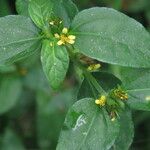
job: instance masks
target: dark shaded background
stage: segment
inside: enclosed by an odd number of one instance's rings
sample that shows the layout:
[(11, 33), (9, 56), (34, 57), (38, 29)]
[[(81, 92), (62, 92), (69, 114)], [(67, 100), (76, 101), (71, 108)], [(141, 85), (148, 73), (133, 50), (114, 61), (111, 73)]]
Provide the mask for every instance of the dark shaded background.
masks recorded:
[[(77, 86), (74, 80), (74, 77), (70, 77), (69, 75), (69, 80), (65, 81), (65, 85), (61, 93), (59, 91), (57, 94), (54, 92), (48, 93), (47, 95), (40, 91), (35, 90), (36, 84), (30, 86), (32, 79), (29, 80), (30, 84), (24, 86), (22, 94), (15, 107), (10, 111), (0, 116), (0, 146), (2, 143), (2, 150), (20, 150), (24, 149), (33, 150), (31, 149), (40, 150), (51, 150), (55, 149), (57, 142), (59, 134), (64, 118), (66, 112), (68, 108), (73, 102), (73, 96), (76, 90), (71, 88), (73, 85)], [(74, 0), (80, 10), (87, 8), (96, 6), (105, 7), (111, 7), (123, 12), (129, 16), (133, 17), (138, 21), (142, 23), (149, 31), (150, 29), (150, 0)], [(135, 111), (133, 114), (134, 123), (135, 125), (135, 135), (131, 150), (150, 150), (150, 112)], [(15, 7), (15, 0), (0, 0), (0, 17), (10, 14), (17, 14)], [(31, 68), (27, 66), (25, 67), (28, 71), (28, 74), (22, 75), (22, 79), (24, 83), (25, 76), (29, 77), (32, 73)], [(25, 65), (19, 65), (22, 67), (24, 68)], [(42, 104), (43, 98), (44, 102)], [(72, 100), (70, 103), (70, 98)], [(42, 77), (44, 76), (42, 73)], [(45, 103), (45, 99), (47, 100)]]

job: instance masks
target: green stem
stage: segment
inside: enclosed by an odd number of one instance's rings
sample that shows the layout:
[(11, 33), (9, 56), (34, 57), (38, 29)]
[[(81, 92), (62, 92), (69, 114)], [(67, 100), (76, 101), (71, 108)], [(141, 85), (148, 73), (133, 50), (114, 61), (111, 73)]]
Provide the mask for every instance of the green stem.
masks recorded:
[(92, 74), (86, 70), (84, 70), (84, 73), (86, 76), (91, 82), (95, 88), (96, 90), (97, 88), (97, 91), (101, 94), (106, 94), (106, 93), (100, 85)]
[(87, 79), (88, 84), (89, 84), (93, 94), (95, 99), (97, 99), (97, 93), (95, 92), (95, 88), (94, 88), (92, 83), (88, 80)]
[[(73, 48), (68, 47), (66, 46), (67, 49), (72, 62), (82, 70), (84, 75), (87, 80), (88, 82), (89, 80), (89, 84), (95, 88), (98, 92), (98, 93), (103, 94), (107, 95), (106, 94), (106, 93), (102, 87), (100, 85), (92, 74), (88, 71), (87, 70), (79, 61), (78, 58), (77, 58), (75, 53), (73, 53)], [(95, 92), (93, 92), (93, 94), (95, 98), (97, 97)], [(93, 91), (93, 87), (92, 90)]]

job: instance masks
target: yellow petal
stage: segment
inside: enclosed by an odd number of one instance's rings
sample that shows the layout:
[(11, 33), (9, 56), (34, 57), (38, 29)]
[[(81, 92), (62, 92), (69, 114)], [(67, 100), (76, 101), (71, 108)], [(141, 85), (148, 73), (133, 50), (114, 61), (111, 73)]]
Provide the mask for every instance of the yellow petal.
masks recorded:
[(102, 95), (100, 99), (105, 101), (106, 100), (106, 96)]
[(100, 100), (99, 103), (100, 106), (105, 106), (105, 101), (104, 100)]
[(115, 117), (114, 116), (111, 120), (112, 122), (115, 121)]
[(56, 33), (54, 34), (55, 38), (59, 39), (60, 37), (58, 33)]
[(95, 70), (99, 69), (101, 66), (100, 64), (95, 64), (94, 67)]
[(75, 40), (76, 38), (76, 36), (72, 35), (70, 35), (67, 37), (71, 40)]
[(96, 98), (95, 102), (98, 106), (100, 103), (101, 102), (97, 99)]
[(92, 67), (90, 65), (87, 69), (88, 71), (92, 71)]
[(59, 46), (64, 44), (65, 43), (61, 40), (60, 39), (57, 43), (58, 46), (59, 44)]
[(70, 44), (74, 44), (76, 42), (73, 40), (68, 40), (67, 42)]
[(63, 34), (67, 34), (68, 33), (68, 29), (67, 28), (63, 28), (62, 32)]
[(54, 25), (54, 21), (52, 21), (51, 20), (50, 25)]

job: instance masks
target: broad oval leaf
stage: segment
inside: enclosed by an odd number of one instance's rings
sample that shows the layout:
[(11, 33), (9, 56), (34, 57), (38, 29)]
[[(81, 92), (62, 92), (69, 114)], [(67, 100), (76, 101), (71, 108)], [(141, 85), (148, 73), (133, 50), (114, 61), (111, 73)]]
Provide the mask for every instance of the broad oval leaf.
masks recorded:
[(55, 43), (53, 43), (51, 47), (50, 42), (51, 41), (45, 40), (43, 43), (41, 55), (41, 59), (44, 71), (47, 77), (52, 88), (57, 89), (63, 81), (66, 75), (67, 69), (68, 71), (69, 62), (69, 58), (68, 53), (65, 47), (63, 46), (59, 46)]
[(39, 37), (37, 29), (29, 18), (22, 16), (17, 15), (19, 16), (11, 15), (13, 16), (8, 16), (0, 18), (0, 64), (9, 63), (15, 62), (16, 61), (24, 57), (26, 57), (30, 55), (34, 52), (39, 49), (40, 45), (41, 45), (40, 42), (41, 37)]
[[(114, 88), (121, 84), (121, 81), (116, 77), (112, 74), (105, 72), (96, 72), (94, 73), (93, 74), (93, 75), (96, 79), (97, 81), (106, 92), (108, 92)], [(78, 99), (84, 98), (87, 97), (94, 97), (93, 92), (94, 94), (96, 90), (97, 91), (96, 89), (92, 87), (91, 83), (85, 78), (82, 84), (81, 85), (81, 86), (78, 93)], [(102, 94), (100, 93), (96, 93), (96, 96), (99, 97), (99, 94)]]
[(109, 8), (100, 8), (96, 7), (98, 8), (93, 8), (82, 11), (76, 15), (71, 26), (72, 30), (72, 34), (76, 35), (77, 38), (75, 44), (75, 48), (79, 50), (82, 53), (90, 57), (98, 60), (104, 62), (112, 64), (117, 64), (123, 66), (127, 66), (141, 68), (141, 67), (146, 68), (150, 68), (150, 36), (148, 32), (144, 28), (142, 25), (133, 19), (113, 9)]
[(28, 6), (29, 0), (16, 0), (16, 7), (18, 14), (26, 16), (29, 16), (28, 10)]
[(129, 148), (133, 140), (134, 134), (134, 127), (132, 119), (131, 111), (127, 108), (125, 108), (127, 109), (123, 111), (120, 115), (119, 124), (120, 122), (120, 129), (119, 134), (113, 146), (112, 145), (112, 150), (129, 150)]
[(121, 71), (121, 79), (124, 87), (126, 88), (129, 95), (129, 99), (128, 99), (127, 103), (130, 107), (134, 109), (141, 110), (150, 111), (150, 69), (136, 69), (126, 68), (122, 68)]
[(86, 98), (76, 102), (71, 108), (68, 113), (65, 120), (63, 129), (62, 129), (59, 140), (58, 145), (56, 149), (59, 150), (78, 150), (80, 149), (85, 150), (89, 149), (90, 150), (97, 150), (101, 149), (102, 150), (106, 150), (110, 148), (113, 144), (114, 143), (119, 131), (119, 125), (117, 121), (112, 122), (106, 111), (101, 109), (95, 104), (93, 99), (90, 99)]
[(13, 107), (14, 107), (21, 93), (21, 83), (20, 79), (14, 76), (5, 76), (7, 77), (2, 77), (0, 81), (0, 114), (6, 113), (8, 111)]
[(30, 16), (35, 24), (39, 27), (39, 28), (44, 29), (45, 25), (46, 27), (48, 23), (49, 25), (50, 16), (51, 18), (52, 8), (52, 4), (50, 0), (32, 0), (28, 2), (30, 3), (29, 4), (28, 8)]

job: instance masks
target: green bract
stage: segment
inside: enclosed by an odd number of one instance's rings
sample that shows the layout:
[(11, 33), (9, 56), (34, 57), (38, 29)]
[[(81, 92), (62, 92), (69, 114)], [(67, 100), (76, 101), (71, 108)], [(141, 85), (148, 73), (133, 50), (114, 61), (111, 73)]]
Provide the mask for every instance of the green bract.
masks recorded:
[(120, 66), (136, 67), (141, 68), (139, 67), (150, 68), (150, 36), (148, 32), (144, 28), (141, 24), (125, 15), (113, 9), (107, 8), (92, 8), (80, 12), (74, 19), (71, 26), (72, 30), (72, 33), (76, 35), (77, 39), (75, 44), (75, 48), (78, 49), (82, 53), (97, 60), (108, 63), (122, 65)]

